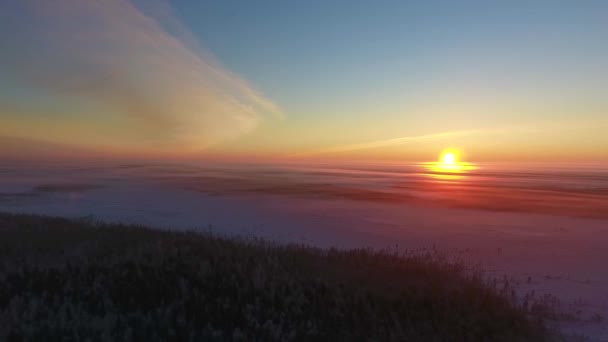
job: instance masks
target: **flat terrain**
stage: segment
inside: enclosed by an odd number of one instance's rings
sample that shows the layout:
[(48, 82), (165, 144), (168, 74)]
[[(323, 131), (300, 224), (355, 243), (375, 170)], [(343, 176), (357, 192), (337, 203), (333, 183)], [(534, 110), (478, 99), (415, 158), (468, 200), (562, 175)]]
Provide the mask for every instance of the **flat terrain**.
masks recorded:
[(419, 251), (438, 249), (451, 260), (460, 260), (483, 270), (488, 278), (510, 283), (522, 305), (529, 296), (536, 300), (543, 298), (562, 313), (549, 321), (549, 325), (575, 340), (583, 334), (591, 341), (608, 341), (608, 273), (604, 264), (608, 257), (608, 219), (604, 218), (608, 201), (608, 169), (581, 166), (541, 168), (533, 167), (511, 170), (482, 165), (475, 171), (455, 178), (426, 172), (419, 167), (404, 165), (384, 165), (348, 168), (288, 166), (238, 166), (190, 164), (115, 164), (107, 162), (74, 165), (52, 164), (6, 164), (0, 167), (0, 211), (5, 212), (58, 216), (77, 219), (86, 217), (105, 222), (135, 224), (157, 229), (183, 231), (212, 232), (220, 236), (253, 237), (285, 244), (293, 243), (325, 248), (335, 247), (341, 249), (364, 248)]

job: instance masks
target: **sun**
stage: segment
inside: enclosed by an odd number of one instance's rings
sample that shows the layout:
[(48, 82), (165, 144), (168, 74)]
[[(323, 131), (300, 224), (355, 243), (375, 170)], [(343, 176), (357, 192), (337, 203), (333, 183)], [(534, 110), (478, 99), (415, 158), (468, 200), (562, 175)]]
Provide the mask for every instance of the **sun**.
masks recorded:
[(456, 155), (452, 152), (448, 152), (443, 155), (442, 160), (443, 164), (445, 164), (452, 165), (456, 163)]
[(423, 163), (429, 172), (429, 177), (438, 178), (444, 180), (450, 180), (450, 181), (462, 179), (464, 178), (467, 172), (477, 169), (477, 166), (473, 163), (461, 161), (462, 157), (462, 150), (453, 148), (449, 148), (442, 151), (437, 161), (433, 162)]
[(458, 152), (452, 149), (447, 149), (442, 152), (439, 159), (439, 163), (445, 166), (454, 166), (459, 164), (458, 159)]

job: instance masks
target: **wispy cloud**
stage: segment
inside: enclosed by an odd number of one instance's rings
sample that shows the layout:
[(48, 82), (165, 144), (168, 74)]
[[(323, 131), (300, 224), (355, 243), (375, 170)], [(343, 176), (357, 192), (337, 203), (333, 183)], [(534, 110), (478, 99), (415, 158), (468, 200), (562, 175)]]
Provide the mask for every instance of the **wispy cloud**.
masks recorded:
[(293, 155), (294, 157), (301, 156), (324, 155), (329, 154), (338, 154), (366, 150), (385, 148), (427, 141), (448, 140), (461, 137), (474, 136), (486, 136), (513, 135), (535, 133), (564, 131), (586, 129), (600, 126), (604, 126), (608, 127), (608, 122), (582, 123), (573, 124), (569, 123), (542, 124), (523, 126), (508, 126), (499, 128), (474, 129), (443, 132), (421, 135), (406, 136), (402, 137), (359, 143), (336, 146), (326, 148), (297, 154)]
[(371, 149), (401, 145), (418, 141), (431, 140), (441, 138), (445, 138), (463, 136), (480, 133), (480, 131), (474, 130), (464, 130), (462, 131), (444, 132), (424, 135), (410, 136), (360, 143), (337, 146), (327, 148), (302, 154), (302, 155), (311, 154), (309, 155), (318, 154), (329, 154), (340, 153), (363, 150)]
[[(141, 136), (142, 140), (129, 142), (144, 148), (152, 141), (155, 148), (196, 150), (254, 129), (265, 116), (282, 116), (277, 106), (250, 86), (247, 82), (223, 68), (208, 54), (204, 52), (190, 32), (181, 24), (166, 2), (132, 2), (128, 0), (53, 0), (24, 0), (20, 3), (0, 4), (0, 11), (17, 15), (18, 19), (0, 23), (0, 30), (15, 33), (9, 38), (0, 40), (0, 47), (3, 52), (0, 58), (0, 71), (28, 90), (56, 99), (59, 106), (82, 111), (74, 114), (104, 116), (91, 121), (98, 122), (104, 119), (127, 123), (123, 129), (132, 131), (134, 136)], [(100, 128), (91, 123), (91, 131)]]

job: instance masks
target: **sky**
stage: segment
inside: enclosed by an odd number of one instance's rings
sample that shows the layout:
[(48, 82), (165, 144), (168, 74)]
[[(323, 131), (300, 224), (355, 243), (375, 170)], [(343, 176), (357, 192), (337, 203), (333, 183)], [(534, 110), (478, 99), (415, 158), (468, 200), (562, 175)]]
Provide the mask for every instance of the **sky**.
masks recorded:
[(0, 154), (62, 155), (118, 155), (157, 158), (219, 158), (245, 160), (365, 160), (422, 161), (435, 159), (444, 148), (457, 148), (465, 159), (476, 161), (608, 161), (608, 1), (283, 1), (111, 0), (6, 0), (0, 6)]

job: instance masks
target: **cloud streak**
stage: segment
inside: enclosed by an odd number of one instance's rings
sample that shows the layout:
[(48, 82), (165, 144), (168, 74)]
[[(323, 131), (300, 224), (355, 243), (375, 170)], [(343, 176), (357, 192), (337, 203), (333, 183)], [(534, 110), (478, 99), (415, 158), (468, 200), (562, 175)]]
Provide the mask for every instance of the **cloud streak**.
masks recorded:
[[(92, 122), (105, 122), (120, 126), (121, 134), (138, 138), (129, 139), (130, 147), (184, 152), (198, 150), (252, 130), (267, 116), (280, 117), (281, 113), (277, 106), (250, 86), (242, 79), (221, 67), (210, 55), (205, 54), (191, 34), (179, 22), (166, 3), (158, 2), (156, 15), (142, 7), (128, 0), (53, 0), (24, 0), (18, 3), (0, 5), (0, 10), (18, 15), (18, 20), (4, 20), (0, 27), (3, 31), (15, 33), (0, 40), (0, 46), (4, 52), (0, 58), (0, 70), (23, 89), (33, 94), (42, 94), (57, 106), (68, 108), (72, 116), (93, 117)], [(108, 131), (108, 144), (121, 145), (122, 141), (113, 141), (112, 132)], [(91, 124), (90, 130), (99, 130), (102, 126)]]
[(608, 121), (589, 124), (542, 124), (526, 126), (515, 126), (492, 129), (476, 129), (442, 132), (423, 135), (409, 136), (359, 143), (336, 146), (318, 150), (292, 155), (294, 157), (303, 156), (324, 155), (337, 154), (397, 146), (420, 142), (427, 142), (440, 140), (453, 139), (461, 137), (475, 136), (486, 135), (484, 136), (514, 135), (521, 134), (577, 130), (596, 127), (608, 127)]

